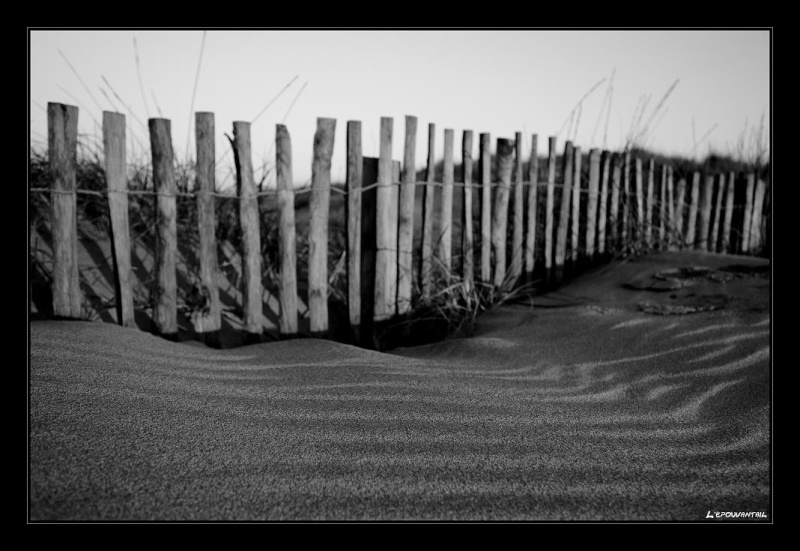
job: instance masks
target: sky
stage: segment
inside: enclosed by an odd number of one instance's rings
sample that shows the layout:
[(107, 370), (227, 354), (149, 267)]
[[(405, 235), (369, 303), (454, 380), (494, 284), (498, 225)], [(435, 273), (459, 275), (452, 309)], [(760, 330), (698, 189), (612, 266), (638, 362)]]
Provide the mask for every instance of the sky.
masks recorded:
[(526, 161), (532, 133), (538, 134), (539, 154), (546, 155), (547, 137), (557, 136), (559, 152), (568, 138), (585, 152), (592, 148), (622, 149), (641, 112), (641, 124), (651, 121), (638, 143), (660, 153), (702, 158), (712, 150), (724, 154), (735, 152), (737, 142), (763, 122), (769, 133), (771, 37), (767, 30), (370, 30), (30, 30), (30, 128), (33, 147), (46, 147), (48, 101), (78, 106), (81, 143), (101, 143), (102, 111), (118, 111), (127, 116), (129, 163), (149, 162), (148, 117), (170, 118), (175, 155), (181, 161), (195, 156), (193, 112), (206, 111), (216, 114), (217, 188), (234, 186), (233, 159), (225, 134), (232, 136), (233, 121), (250, 121), (255, 177), (274, 185), (275, 125), (283, 122), (292, 137), (294, 183), (299, 186), (310, 180), (313, 140), (318, 116), (337, 119), (331, 176), (335, 183), (345, 180), (347, 120), (362, 121), (363, 156), (379, 156), (380, 117), (393, 117), (393, 158), (402, 161), (406, 114), (417, 116), (416, 163), (418, 170), (426, 164), (429, 122), (436, 125), (436, 157), (443, 155), (444, 128), (455, 130), (456, 163), (460, 157), (462, 130), (475, 133), (473, 155), (477, 157), (478, 133), (489, 132), (494, 149), (497, 138), (512, 138), (521, 131)]

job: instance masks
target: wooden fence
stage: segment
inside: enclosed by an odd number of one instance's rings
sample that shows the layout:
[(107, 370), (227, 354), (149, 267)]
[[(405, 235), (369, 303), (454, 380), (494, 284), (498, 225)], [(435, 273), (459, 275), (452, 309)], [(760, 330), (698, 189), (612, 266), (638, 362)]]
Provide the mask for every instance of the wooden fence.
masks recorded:
[[(444, 129), (443, 177), (437, 182), (434, 153), (436, 126), (429, 124), (427, 164), (424, 181), (418, 181), (415, 160), (417, 120), (409, 115), (405, 121), (403, 165), (392, 159), (393, 119), (381, 118), (379, 158), (362, 157), (360, 121), (347, 122), (346, 211), (347, 307), (353, 343), (379, 347), (373, 336), (382, 325), (408, 315), (414, 305), (432, 297), (435, 269), (457, 275), (467, 290), (489, 287), (500, 294), (535, 279), (557, 285), (567, 273), (624, 252), (689, 249), (722, 253), (748, 254), (764, 250), (772, 227), (765, 206), (770, 187), (754, 173), (692, 174), (675, 182), (673, 167), (593, 148), (587, 154), (567, 140), (559, 168), (556, 137), (548, 138), (548, 155), (540, 167), (537, 135), (533, 133), (526, 163), (521, 134), (497, 139), (494, 160), (489, 133), (479, 134), (477, 181), (473, 181), (473, 131), (464, 130), (461, 141), (461, 172), (456, 176), (454, 131)], [(77, 107), (52, 103), (48, 105), (49, 140), (48, 147), (52, 181), (52, 193), (53, 277), (53, 311), (56, 316), (80, 318), (76, 217)], [(177, 338), (176, 261), (177, 251), (176, 190), (170, 120), (149, 119), (157, 223), (153, 331), (171, 340)], [(308, 311), (311, 336), (328, 336), (328, 242), (331, 171), (336, 120), (319, 118), (314, 139), (310, 209), (308, 286)], [(234, 122), (232, 144), (237, 174), (243, 282), (243, 329), (249, 342), (262, 337), (262, 266), (258, 203), (251, 156), (250, 123)], [(133, 311), (124, 114), (103, 112), (103, 138), (119, 324), (133, 326)], [(212, 335), (221, 328), (215, 235), (215, 125), (213, 113), (196, 113), (196, 197), (198, 213), (200, 281), (208, 305), (196, 324), (201, 334)], [(277, 124), (275, 156), (279, 223), (280, 337), (298, 336), (298, 283), (291, 137), (287, 127)], [(415, 191), (422, 189), (420, 260), (414, 267)], [(453, 213), (455, 193), (459, 193), (461, 213)], [(454, 220), (458, 220), (461, 238), (455, 241)], [(439, 211), (434, 210), (437, 187), (441, 198)]]

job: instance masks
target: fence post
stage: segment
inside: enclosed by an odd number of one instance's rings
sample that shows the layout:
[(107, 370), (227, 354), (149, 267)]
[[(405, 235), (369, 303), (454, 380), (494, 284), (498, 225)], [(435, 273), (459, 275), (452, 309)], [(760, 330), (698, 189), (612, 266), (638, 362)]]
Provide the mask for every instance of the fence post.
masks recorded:
[(523, 187), (522, 148), (522, 132), (515, 132), (515, 152), (513, 172), (514, 172), (513, 199), (512, 255), (509, 270), (511, 276), (516, 283), (521, 275), (523, 260), (523, 226), (524, 222), (523, 203), (524, 191)]
[(495, 264), (493, 286), (501, 288), (506, 276), (506, 253), (509, 198), (513, 157), (513, 141), (498, 137), (497, 144), (498, 173), (497, 177), (498, 183), (496, 191), (492, 224), (492, 232), (491, 236), (494, 253)]
[(447, 272), (452, 271), (452, 225), (454, 171), (454, 133), (453, 129), (445, 129), (444, 134), (444, 150), (443, 173), (440, 225), (440, 230), (438, 239), (439, 245), (439, 255), (442, 263)]
[(666, 249), (666, 228), (667, 202), (667, 165), (661, 164), (661, 178), (659, 186), (659, 230), (658, 249), (662, 250)]
[(279, 296), (280, 310), (279, 331), (281, 338), (290, 338), (296, 336), (298, 332), (298, 295), (296, 261), (295, 202), (292, 163), (292, 154), (291, 139), (287, 127), (281, 124), (276, 124), (276, 181), (279, 216), (280, 262), (280, 292)]
[(601, 157), (601, 173), (599, 203), (598, 226), (597, 251), (600, 256), (605, 253), (606, 245), (607, 210), (608, 196), (608, 189), (610, 173), (610, 165), (611, 157), (609, 151), (603, 150)]
[(374, 319), (376, 311), (376, 266), (378, 217), (377, 216), (377, 198), (378, 188), (370, 187), (378, 181), (378, 167), (379, 159), (372, 157), (362, 157), (361, 170), (361, 184), (364, 189), (361, 193), (361, 218), (360, 241), (360, 304), (360, 342), (363, 347), (376, 348), (374, 340)]
[(631, 205), (630, 178), (630, 168), (631, 162), (630, 155), (630, 151), (626, 150), (624, 153), (624, 158), (622, 170), (621, 195), (622, 207), (622, 231), (621, 240), (623, 249), (630, 245)]
[(762, 179), (757, 179), (753, 204), (753, 211), (751, 223), (749, 249), (754, 253), (758, 253), (762, 245), (761, 224), (765, 192), (765, 183)]
[(700, 174), (698, 171), (694, 171), (692, 181), (688, 220), (686, 234), (686, 243), (689, 248), (695, 248), (697, 244), (696, 230), (697, 224), (697, 219), (699, 203), (700, 183)]
[(258, 202), (254, 180), (252, 162), (250, 132), (250, 122), (236, 121), (233, 124), (233, 140), (234, 156), (237, 173), (237, 183), (239, 199), (239, 215), (242, 244), (243, 280), (243, 326), (245, 344), (261, 342), (263, 327), (262, 321), (263, 313), (261, 270), (261, 255)]
[(600, 173), (600, 151), (597, 149), (591, 149), (589, 153), (589, 173), (588, 190), (587, 213), (587, 221), (585, 237), (586, 245), (586, 254), (588, 261), (594, 257), (597, 225), (598, 192)]
[(347, 121), (347, 162), (346, 183), (347, 199), (346, 204), (347, 228), (347, 258), (348, 306), (349, 319), (351, 327), (351, 337), (355, 343), (362, 343), (361, 328), (361, 309), (362, 231), (362, 195), (363, 163), (361, 143), (361, 121)]
[(674, 240), (676, 224), (675, 221), (675, 195), (673, 187), (673, 170), (671, 166), (667, 165), (665, 166), (666, 174), (667, 198), (667, 231), (668, 233), (666, 246), (668, 250), (675, 250), (675, 244)]
[(555, 228), (554, 223), (555, 208), (554, 203), (556, 171), (557, 155), (557, 146), (556, 137), (548, 137), (548, 171), (546, 193), (545, 224), (545, 268), (548, 281), (553, 277), (554, 237)]
[(376, 202), (377, 217), (376, 238), (375, 308), (374, 321), (382, 321), (388, 319), (396, 313), (397, 280), (397, 217), (391, 215), (395, 212), (393, 205), (397, 196), (394, 192), (393, 177), (392, 142), (393, 119), (389, 117), (381, 117), (380, 132), (380, 154), (378, 166), (378, 184)]
[(753, 204), (753, 197), (755, 182), (755, 175), (752, 171), (747, 174), (747, 181), (745, 201), (744, 212), (741, 253), (748, 253), (750, 250), (750, 233), (752, 220)]
[(609, 218), (610, 234), (610, 241), (612, 250), (619, 250), (622, 240), (620, 235), (621, 221), (619, 217), (621, 189), (621, 155), (615, 152), (611, 157), (611, 168), (612, 172), (611, 183), (610, 212)]
[(578, 260), (579, 252), (580, 207), (582, 188), (582, 152), (580, 147), (574, 147), (574, 172), (572, 184), (572, 197), (571, 206), (572, 210), (571, 221), (571, 252), (570, 257), (574, 268)]
[(696, 249), (704, 251), (708, 251), (708, 246), (710, 227), (712, 200), (713, 202), (713, 192), (714, 180), (712, 175), (706, 175), (705, 182), (702, 191), (700, 210), (699, 236), (696, 245)]
[[(405, 116), (405, 142), (402, 181), (399, 192), (400, 196), (398, 226), (398, 240), (397, 244), (398, 256), (397, 313), (402, 315), (409, 311), (411, 307), (413, 272), (413, 246), (414, 208), (416, 173), (415, 162), (417, 118), (413, 116)], [(428, 207), (428, 201), (433, 207), (433, 197), (434, 187), (427, 184), (424, 188), (423, 227), (423, 240), (422, 269), (423, 293), (429, 292), (430, 280), (431, 234), (433, 219), (432, 209)]]
[(482, 197), (481, 206), (481, 281), (487, 283), (491, 281), (491, 168), (490, 137), (490, 133), (480, 133), (480, 152), (479, 167), (481, 182)]
[(532, 134), (531, 150), (528, 168), (528, 173), (529, 187), (527, 201), (527, 232), (525, 235), (525, 268), (526, 280), (530, 282), (533, 278), (535, 262), (537, 227), (538, 193), (538, 157), (537, 146), (538, 138), (537, 134)]
[(157, 285), (153, 310), (154, 332), (171, 340), (177, 340), (178, 335), (177, 318), (177, 295), (176, 272), (177, 246), (176, 193), (173, 163), (173, 149), (171, 139), (171, 123), (168, 119), (150, 118), (149, 123), (153, 169), (153, 177), (157, 208), (156, 271)]
[(637, 157), (635, 160), (634, 170), (636, 208), (636, 230), (633, 238), (637, 245), (641, 245), (645, 234), (645, 227), (643, 187), (643, 165), (641, 157)]
[(648, 168), (647, 187), (645, 205), (645, 218), (644, 222), (645, 226), (645, 244), (648, 249), (652, 247), (652, 238), (654, 190), (654, 180), (655, 164), (653, 159), (651, 158), (648, 163)]
[(214, 347), (219, 347), (219, 332), (221, 328), (221, 310), (218, 286), (218, 266), (216, 232), (215, 200), (212, 195), (215, 191), (215, 122), (213, 113), (197, 112), (195, 118), (196, 150), (197, 154), (196, 171), (196, 187), (199, 240), (200, 284), (206, 302), (195, 323), (197, 329), (205, 343)]
[(719, 182), (717, 189), (713, 215), (713, 221), (711, 233), (710, 246), (709, 250), (713, 252), (719, 252), (719, 230), (721, 222), (723, 203), (722, 199), (725, 192), (725, 174), (721, 174), (717, 177)]
[(566, 253), (567, 237), (570, 209), (570, 200), (572, 193), (573, 161), (573, 145), (571, 141), (566, 141), (565, 146), (563, 165), (563, 182), (556, 240), (555, 263), (555, 277), (556, 283), (562, 279)]
[(82, 314), (77, 247), (77, 217), (76, 182), (78, 107), (56, 103), (48, 103), (48, 146), (49, 166), (52, 178), (51, 188), (53, 252), (53, 313), (57, 316), (73, 318), (81, 318)]
[(731, 229), (734, 206), (735, 171), (730, 171), (728, 175), (727, 184), (725, 204), (725, 212), (722, 231), (723, 233), (723, 242), (722, 251), (725, 253), (732, 253)]
[(135, 327), (131, 274), (131, 255), (129, 229), (126, 167), (125, 118), (123, 114), (103, 111), (103, 134), (105, 165), (105, 175), (108, 191), (108, 199), (112, 239), (112, 253), (115, 281), (116, 307), (117, 322), (122, 326)]
[(334, 143), (336, 119), (331, 118), (318, 118), (314, 142), (310, 208), (309, 249), (309, 305), (310, 331), (312, 336), (323, 338), (328, 335), (328, 237), (330, 194), (330, 180), (331, 162)]
[(472, 152), (473, 131), (465, 130), (462, 137), (462, 158), (463, 178), (462, 233), (462, 277), (467, 286), (467, 292), (472, 290), (474, 278), (473, 235), (473, 214), (472, 171), (473, 167)]
[[(435, 123), (428, 123), (428, 145), (426, 175), (426, 183), (423, 188), (423, 208), (422, 231), (420, 278), (423, 296), (427, 299), (430, 295), (431, 289), (431, 277), (433, 249), (433, 234), (435, 187)], [(416, 178), (415, 168), (413, 164), (413, 151), (410, 156), (412, 167), (408, 168), (409, 156), (409, 144), (415, 144), (416, 126), (416, 120), (414, 126), (414, 135), (409, 143), (408, 126), (408, 122), (406, 128), (406, 167), (408, 178)], [(413, 216), (410, 221), (413, 225)]]
[(680, 249), (684, 248), (686, 243), (685, 239), (684, 220), (686, 182), (685, 178), (680, 178), (677, 185), (676, 211), (675, 226), (677, 233), (678, 245)]

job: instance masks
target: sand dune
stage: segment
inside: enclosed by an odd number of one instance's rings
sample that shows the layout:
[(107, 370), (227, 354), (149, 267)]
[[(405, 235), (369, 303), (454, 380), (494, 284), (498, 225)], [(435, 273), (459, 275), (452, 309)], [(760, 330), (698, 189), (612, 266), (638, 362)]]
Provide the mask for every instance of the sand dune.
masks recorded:
[(745, 278), (708, 291), (728, 297), (726, 309), (681, 316), (659, 316), (637, 311), (644, 291), (619, 291), (619, 281), (657, 266), (697, 262), (697, 256), (664, 255), (600, 270), (538, 301), (542, 307), (508, 306), (482, 317), (477, 336), (382, 354), (331, 342), (309, 339), (221, 350), (168, 342), (136, 330), (95, 322), (31, 322), (30, 407), (30, 520), (416, 519), (503, 520), (704, 520), (708, 511), (764, 511), (771, 520), (770, 471), (770, 380), (768, 280)]

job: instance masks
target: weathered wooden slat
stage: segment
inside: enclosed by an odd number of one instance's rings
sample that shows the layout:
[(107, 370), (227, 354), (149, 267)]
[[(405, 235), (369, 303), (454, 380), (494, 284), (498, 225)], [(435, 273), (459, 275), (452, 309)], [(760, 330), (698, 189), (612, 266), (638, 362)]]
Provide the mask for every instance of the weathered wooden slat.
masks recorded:
[(334, 143), (336, 120), (332, 118), (318, 118), (313, 151), (310, 209), (309, 244), (309, 309), (310, 331), (312, 336), (323, 338), (327, 336), (329, 319), (328, 312), (328, 238), (331, 176), (331, 165)]
[(487, 283), (491, 281), (491, 191), (491, 170), (490, 133), (481, 133), (480, 138), (479, 164), (481, 191), (482, 191), (481, 199), (481, 281)]
[(701, 191), (701, 202), (699, 215), (700, 219), (699, 228), (699, 233), (696, 245), (697, 250), (707, 251), (710, 234), (711, 211), (712, 205), (714, 186), (714, 180), (712, 175), (706, 175), (706, 179)]
[(711, 231), (710, 246), (710, 251), (717, 252), (720, 250), (719, 241), (719, 231), (721, 224), (723, 205), (723, 197), (725, 193), (725, 174), (720, 174), (718, 177), (718, 182), (717, 191), (715, 197), (715, 202), (713, 216), (713, 222)]
[(219, 266), (217, 253), (215, 199), (213, 195), (216, 191), (215, 186), (216, 158), (215, 147), (215, 125), (214, 114), (209, 112), (196, 112), (195, 117), (195, 131), (197, 159), (196, 178), (198, 227), (199, 241), (200, 283), (203, 300), (203, 306), (195, 322), (195, 328), (207, 345), (219, 347), (219, 332), (221, 328), (221, 305), (219, 295)]
[(732, 253), (733, 251), (732, 247), (733, 243), (731, 234), (734, 205), (735, 177), (735, 171), (730, 171), (728, 175), (725, 202), (725, 211), (722, 230), (723, 236), (722, 252), (727, 253)]
[(452, 242), (454, 175), (454, 129), (444, 129), (444, 147), (443, 176), (441, 197), (440, 226), (437, 239), (439, 251), (439, 257), (444, 268), (449, 273), (452, 269)]
[(753, 172), (749, 172), (746, 177), (746, 192), (744, 210), (744, 217), (742, 233), (741, 253), (750, 253), (750, 236), (753, 208), (753, 199), (755, 184), (755, 175)]
[(523, 265), (523, 227), (524, 221), (523, 200), (524, 196), (522, 158), (523, 154), (522, 147), (522, 132), (515, 132), (514, 162), (513, 171), (514, 176), (513, 183), (513, 217), (511, 259), (510, 265), (508, 270), (511, 277), (516, 281), (520, 278)]
[(644, 229), (645, 233), (645, 246), (649, 248), (653, 246), (652, 240), (654, 197), (655, 167), (654, 160), (651, 158), (648, 163), (645, 204)]
[(696, 246), (697, 236), (697, 220), (699, 207), (700, 193), (700, 173), (696, 170), (693, 174), (688, 217), (686, 232), (686, 244), (689, 248), (693, 248)]
[(279, 331), (281, 338), (292, 338), (298, 334), (298, 287), (297, 283), (295, 209), (291, 138), (286, 126), (279, 123), (276, 127), (276, 177), (278, 198), (279, 220), (280, 267), (280, 290), (279, 294), (280, 310)]
[(544, 248), (545, 256), (545, 267), (547, 278), (549, 280), (553, 277), (554, 243), (554, 237), (555, 225), (554, 221), (555, 213), (554, 201), (557, 157), (557, 143), (555, 137), (548, 137), (548, 171), (546, 191), (545, 226), (545, 244)]
[[(435, 188), (435, 124), (429, 122), (428, 129), (428, 147), (426, 173), (426, 183), (423, 189), (423, 209), (421, 255), (420, 278), (423, 296), (429, 298), (432, 286), (433, 250), (434, 210)], [(407, 133), (406, 138), (406, 145), (408, 149), (409, 137)]]
[(666, 225), (668, 234), (667, 237), (667, 246), (668, 250), (675, 250), (677, 247), (677, 241), (675, 237), (677, 229), (676, 220), (675, 195), (676, 195), (673, 186), (673, 171), (672, 166), (667, 165), (666, 170), (667, 174), (666, 178), (667, 194), (667, 223)]
[(392, 117), (381, 117), (380, 130), (380, 148), (378, 168), (378, 184), (376, 202), (377, 217), (376, 238), (375, 308), (374, 321), (382, 321), (388, 319), (396, 314), (397, 280), (397, 217), (393, 215), (394, 209), (392, 204), (397, 196), (393, 183), (392, 142), (393, 121)]
[[(405, 116), (405, 140), (402, 182), (399, 192), (400, 196), (398, 226), (398, 272), (397, 295), (397, 314), (404, 314), (411, 309), (412, 291), (414, 275), (413, 266), (414, 201), (416, 182), (415, 156), (416, 146), (417, 118), (413, 116)], [(424, 191), (423, 224), (423, 267), (421, 272), (425, 282), (425, 277), (430, 277), (430, 267), (433, 215), (432, 211), (434, 186), (425, 186)], [(431, 208), (427, 208), (429, 201)]]
[(526, 216), (525, 251), (525, 273), (527, 282), (532, 280), (535, 266), (538, 222), (537, 220), (538, 200), (538, 153), (537, 149), (538, 141), (538, 134), (532, 134), (531, 143), (531, 149), (528, 167), (528, 176), (529, 186), (527, 200)]
[(684, 225), (685, 200), (686, 184), (685, 178), (680, 178), (677, 184), (676, 211), (675, 216), (675, 225), (677, 244), (679, 248), (684, 248), (686, 244), (686, 233)]
[(472, 153), (473, 131), (465, 130), (462, 137), (462, 163), (463, 171), (462, 180), (464, 184), (463, 191), (462, 220), (462, 277), (467, 287), (468, 297), (474, 285), (473, 227), (473, 203), (472, 176), (473, 164)]
[(609, 220), (608, 224), (610, 231), (610, 241), (612, 251), (620, 250), (622, 239), (620, 234), (621, 222), (619, 215), (621, 199), (621, 157), (618, 153), (614, 153), (611, 158), (612, 175), (611, 180), (611, 191)]
[(755, 254), (759, 253), (763, 244), (761, 231), (762, 213), (764, 206), (764, 200), (766, 188), (765, 182), (761, 179), (757, 179), (754, 195), (753, 206), (753, 212), (751, 221), (750, 240), (750, 251)]
[(77, 247), (77, 215), (76, 184), (78, 107), (56, 103), (48, 103), (48, 147), (49, 167), (51, 174), (51, 190), (52, 218), (51, 229), (53, 241), (53, 315), (73, 318), (81, 318), (82, 314)]
[(589, 172), (588, 189), (587, 212), (587, 223), (585, 233), (586, 251), (586, 255), (590, 260), (594, 257), (597, 223), (598, 193), (600, 174), (600, 151), (597, 149), (591, 149), (589, 153)]
[(511, 183), (511, 175), (513, 167), (513, 159), (514, 141), (498, 137), (497, 148), (498, 171), (496, 193), (494, 199), (491, 236), (494, 254), (494, 286), (500, 288), (506, 280), (507, 265), (506, 254), (508, 222), (509, 199)]
[(658, 241), (660, 250), (664, 250), (666, 247), (667, 229), (667, 223), (666, 219), (667, 215), (667, 165), (661, 165), (661, 177), (659, 187), (659, 236)]
[(644, 239), (645, 231), (644, 201), (643, 190), (643, 164), (642, 159), (637, 157), (634, 163), (634, 172), (636, 209), (635, 232), (632, 238), (636, 240), (637, 245), (641, 245)]
[(117, 322), (121, 325), (135, 328), (133, 297), (131, 275), (131, 256), (126, 169), (125, 118), (123, 114), (103, 111), (103, 134), (105, 167), (105, 175), (108, 191), (108, 200), (112, 239), (112, 254), (114, 270)]
[(580, 210), (582, 187), (582, 152), (580, 147), (574, 147), (574, 172), (572, 184), (572, 191), (571, 210), (572, 208), (571, 222), (570, 258), (573, 264), (577, 263), (579, 258), (580, 246), (579, 240), (580, 232)]
[(608, 217), (608, 210), (609, 184), (611, 164), (611, 156), (609, 151), (603, 150), (601, 157), (601, 173), (599, 202), (598, 225), (597, 250), (600, 255), (605, 254), (606, 248)]
[(566, 256), (567, 234), (569, 225), (570, 205), (570, 201), (572, 196), (573, 160), (574, 158), (573, 145), (571, 141), (567, 141), (565, 145), (563, 165), (563, 183), (561, 196), (560, 211), (557, 228), (555, 258), (555, 280), (560, 281), (563, 275), (563, 270)]
[(377, 229), (378, 225), (377, 204), (377, 197), (378, 187), (369, 187), (378, 181), (378, 167), (379, 159), (372, 157), (362, 157), (362, 188), (368, 188), (361, 192), (361, 230), (360, 251), (361, 260), (360, 271), (361, 289), (360, 340), (361, 346), (374, 349), (376, 345), (373, 339), (374, 335), (374, 327), (376, 286)]
[(262, 341), (263, 327), (263, 290), (261, 276), (261, 249), (259, 211), (253, 172), (250, 123), (236, 120), (233, 124), (233, 145), (237, 176), (237, 182), (239, 201), (239, 218), (242, 246), (243, 278), (243, 327), (245, 343), (256, 343)]
[(622, 176), (620, 196), (622, 204), (622, 219), (621, 244), (623, 249), (630, 247), (632, 237), (631, 232), (632, 222), (631, 217), (632, 205), (636, 195), (631, 190), (631, 180), (630, 176), (631, 168), (631, 162), (630, 151), (626, 150), (623, 157)]
[(362, 306), (361, 302), (362, 292), (362, 198), (363, 163), (361, 140), (361, 121), (347, 121), (347, 165), (346, 182), (347, 200), (346, 204), (347, 220), (347, 253), (348, 301), (348, 311), (351, 328), (351, 335), (354, 343), (361, 343)]

